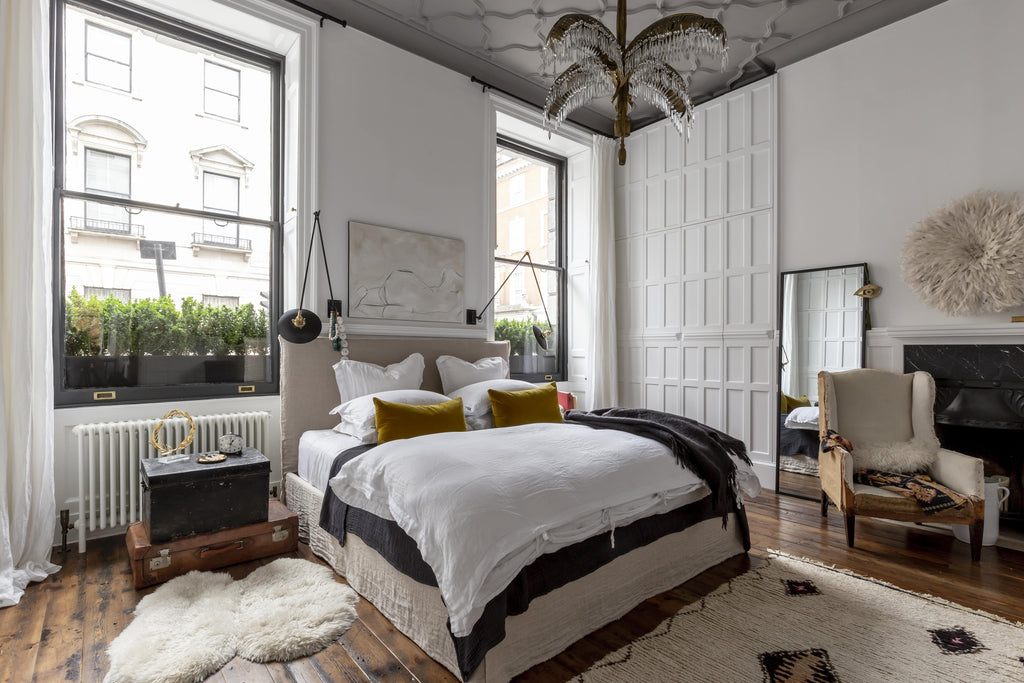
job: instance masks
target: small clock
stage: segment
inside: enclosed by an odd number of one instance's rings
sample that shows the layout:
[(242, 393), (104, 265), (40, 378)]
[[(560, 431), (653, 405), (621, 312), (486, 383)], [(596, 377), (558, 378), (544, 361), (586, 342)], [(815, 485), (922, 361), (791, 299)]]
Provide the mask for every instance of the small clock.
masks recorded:
[(228, 455), (236, 456), (241, 454), (243, 449), (243, 444), (242, 437), (233, 433), (226, 433), (218, 437), (217, 444), (219, 452)]

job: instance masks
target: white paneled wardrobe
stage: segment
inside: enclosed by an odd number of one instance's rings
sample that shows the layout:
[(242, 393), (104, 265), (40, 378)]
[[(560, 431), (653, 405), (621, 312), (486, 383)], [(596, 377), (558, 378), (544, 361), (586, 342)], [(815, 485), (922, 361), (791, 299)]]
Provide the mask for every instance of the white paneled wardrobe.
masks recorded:
[(772, 76), (700, 106), (688, 141), (666, 121), (638, 130), (627, 141), (627, 164), (618, 170), (616, 181), (617, 235), (617, 308), (621, 405), (653, 408), (692, 417), (744, 440), (753, 460), (770, 464), (777, 408), (773, 407), (777, 270), (776, 257), (776, 76)]

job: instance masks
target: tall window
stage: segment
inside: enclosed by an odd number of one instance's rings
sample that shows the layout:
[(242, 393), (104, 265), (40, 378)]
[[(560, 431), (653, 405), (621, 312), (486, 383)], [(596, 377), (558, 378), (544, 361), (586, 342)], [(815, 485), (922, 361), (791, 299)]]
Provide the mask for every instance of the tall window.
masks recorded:
[[(65, 0), (55, 5), (54, 37), (55, 131), (55, 229), (60, 247), (55, 265), (55, 311), (59, 312), (55, 401), (59, 405), (91, 404), (97, 401), (143, 401), (273, 392), (277, 389), (276, 311), (280, 278), (281, 169), (278, 118), (282, 109), (282, 58), (118, 0)], [(86, 87), (86, 81), (133, 92), (130, 98), (109, 89)], [(246, 122), (245, 127), (233, 126), (198, 112)], [(201, 93), (205, 112), (195, 111)], [(245, 81), (247, 98), (239, 97)]]
[[(495, 339), (509, 341), (511, 346), (510, 369), (512, 376), (530, 381), (547, 381), (565, 378), (566, 348), (563, 332), (565, 326), (565, 160), (512, 140), (499, 136), (496, 157), (496, 240), (495, 261), (496, 287), (501, 286), (496, 274), (507, 274), (527, 251), (535, 267), (536, 278), (531, 271), (529, 260), (524, 260), (511, 276), (495, 306)], [(545, 350), (537, 341), (532, 329), (533, 325), (550, 332)], [(549, 331), (545, 307), (553, 324)]]
[(207, 60), (204, 65), (204, 76), (205, 80), (204, 95), (204, 112), (236, 121), (240, 120), (240, 94), (241, 72), (237, 69), (223, 66)]
[(85, 29), (85, 77), (87, 81), (125, 91), (132, 92), (132, 35), (92, 23), (87, 23)]

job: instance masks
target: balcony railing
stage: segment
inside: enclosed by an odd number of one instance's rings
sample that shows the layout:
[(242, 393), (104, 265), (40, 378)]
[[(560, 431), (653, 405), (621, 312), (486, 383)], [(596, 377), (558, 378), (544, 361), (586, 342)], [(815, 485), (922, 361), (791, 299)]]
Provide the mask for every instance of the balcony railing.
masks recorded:
[(241, 238), (234, 236), (227, 236), (197, 232), (193, 234), (193, 244), (198, 244), (237, 249), (249, 252), (251, 249), (251, 240)]
[(81, 217), (70, 217), (70, 229), (74, 230), (116, 235), (144, 238), (144, 225), (127, 223), (110, 221)]

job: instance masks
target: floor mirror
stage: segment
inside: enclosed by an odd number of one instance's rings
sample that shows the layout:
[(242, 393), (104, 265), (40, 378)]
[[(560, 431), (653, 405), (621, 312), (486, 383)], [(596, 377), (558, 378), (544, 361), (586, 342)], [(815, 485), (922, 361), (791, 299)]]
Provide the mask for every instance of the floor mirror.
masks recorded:
[(820, 370), (839, 371), (864, 367), (866, 300), (854, 294), (867, 282), (867, 264), (855, 264), (785, 272), (781, 274), (779, 311), (778, 394), (775, 406), (778, 412), (776, 472), (776, 490), (781, 493), (816, 500), (820, 499), (820, 483), (818, 477), (818, 400), (817, 375)]

